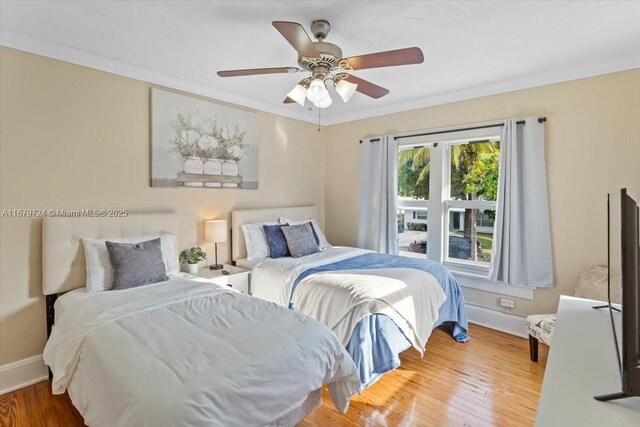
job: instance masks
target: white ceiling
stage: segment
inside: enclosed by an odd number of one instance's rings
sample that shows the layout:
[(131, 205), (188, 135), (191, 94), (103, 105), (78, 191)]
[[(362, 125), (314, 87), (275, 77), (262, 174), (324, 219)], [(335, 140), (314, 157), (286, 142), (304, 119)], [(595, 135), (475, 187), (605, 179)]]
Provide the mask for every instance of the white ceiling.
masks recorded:
[(0, 2), (0, 44), (276, 113), (309, 121), (317, 121), (317, 111), (309, 111), (297, 105), (282, 105), (283, 98), (300, 78), (301, 74), (266, 75), (222, 79), (215, 74), (217, 70), (296, 65), (296, 52), (271, 25), (273, 19), (300, 22), (307, 29), (312, 20), (321, 18), (331, 21), (332, 30), (327, 40), (342, 47), (345, 57), (418, 45), (424, 51), (424, 64), (357, 71), (353, 74), (389, 89), (391, 94), (376, 101), (358, 93), (345, 105), (336, 95), (332, 106), (322, 111), (322, 124), (330, 124), (463, 99), (627, 69), (640, 67), (640, 1), (488, 1), (482, 2), (424, 1), (217, 1), (213, 2), (65, 1), (4, 1)]

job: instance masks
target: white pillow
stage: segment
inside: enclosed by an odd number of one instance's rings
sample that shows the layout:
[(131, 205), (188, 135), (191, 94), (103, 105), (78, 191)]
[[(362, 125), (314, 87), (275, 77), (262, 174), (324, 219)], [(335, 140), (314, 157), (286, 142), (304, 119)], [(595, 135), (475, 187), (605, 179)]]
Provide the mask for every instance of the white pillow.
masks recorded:
[(319, 247), (321, 251), (326, 249), (332, 246), (327, 240), (321, 229), (319, 225), (315, 219), (309, 219), (298, 221), (294, 221), (290, 220), (285, 217), (280, 217), (279, 220), (280, 224), (284, 224), (295, 225), (303, 224), (307, 222), (311, 222), (314, 229), (318, 237), (319, 241)]
[[(589, 299), (601, 301), (607, 301), (607, 290), (608, 272), (607, 267), (597, 266), (582, 270), (579, 282), (574, 292), (574, 296)], [(611, 281), (611, 299), (613, 303), (621, 303), (621, 276), (616, 274), (612, 274)]]
[(270, 253), (266, 238), (266, 235), (264, 231), (263, 225), (276, 225), (280, 223), (276, 222), (266, 222), (264, 223), (245, 224), (241, 226), (245, 239), (247, 255), (247, 260), (251, 261), (264, 259), (269, 257)]
[(175, 236), (168, 234), (159, 234), (157, 235), (147, 235), (132, 237), (120, 237), (96, 239), (82, 238), (85, 255), (87, 274), (86, 285), (87, 292), (99, 292), (111, 289), (113, 278), (113, 270), (105, 242), (110, 241), (118, 243), (138, 243), (158, 238), (161, 238), (161, 248), (166, 274), (178, 273), (178, 265), (174, 258)]

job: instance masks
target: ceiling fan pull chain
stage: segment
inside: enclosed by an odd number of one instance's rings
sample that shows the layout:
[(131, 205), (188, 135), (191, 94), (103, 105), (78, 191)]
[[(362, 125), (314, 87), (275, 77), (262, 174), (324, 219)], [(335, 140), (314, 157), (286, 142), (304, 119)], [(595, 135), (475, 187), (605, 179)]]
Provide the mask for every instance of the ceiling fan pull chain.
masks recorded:
[(321, 130), (320, 126), (321, 120), (321, 110), (322, 110), (321, 108), (317, 108), (318, 112), (318, 126), (317, 131), (320, 132)]

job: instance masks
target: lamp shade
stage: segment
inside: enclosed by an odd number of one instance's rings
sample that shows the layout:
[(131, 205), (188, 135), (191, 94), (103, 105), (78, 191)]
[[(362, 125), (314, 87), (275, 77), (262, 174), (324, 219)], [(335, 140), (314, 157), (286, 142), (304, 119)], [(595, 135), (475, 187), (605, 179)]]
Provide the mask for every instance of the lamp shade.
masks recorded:
[(305, 106), (305, 102), (307, 90), (303, 85), (299, 84), (297, 84), (287, 95), (288, 97), (292, 99), (300, 105), (304, 107)]
[(219, 243), (227, 241), (227, 222), (224, 220), (204, 220), (205, 231), (205, 242)]
[(312, 80), (306, 93), (307, 99), (313, 103), (321, 102), (325, 100), (328, 95), (329, 95), (324, 82), (321, 78), (316, 78)]
[(352, 83), (347, 81), (343, 79), (338, 82), (335, 86), (336, 90), (345, 103), (349, 101), (355, 92), (357, 88), (357, 84)]
[(318, 102), (313, 102), (314, 105), (318, 108), (325, 108), (329, 107), (332, 103), (332, 99), (327, 92), (327, 96), (322, 100)]

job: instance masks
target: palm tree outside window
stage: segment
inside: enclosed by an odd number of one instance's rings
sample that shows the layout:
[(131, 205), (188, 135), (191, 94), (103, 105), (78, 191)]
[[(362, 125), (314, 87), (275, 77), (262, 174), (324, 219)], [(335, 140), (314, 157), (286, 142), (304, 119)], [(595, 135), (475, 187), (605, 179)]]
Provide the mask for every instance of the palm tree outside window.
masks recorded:
[[(399, 247), (401, 256), (428, 257), (460, 268), (486, 272), (490, 264), (493, 238), (493, 221), (495, 217), (500, 154), (499, 135), (487, 135), (486, 129), (482, 136), (448, 140), (442, 137), (427, 144), (400, 144), (398, 160), (398, 199)], [(438, 253), (430, 253), (428, 242), (442, 241)], [(428, 211), (436, 209), (439, 216), (432, 218)], [(442, 175), (432, 179), (433, 170)]]

